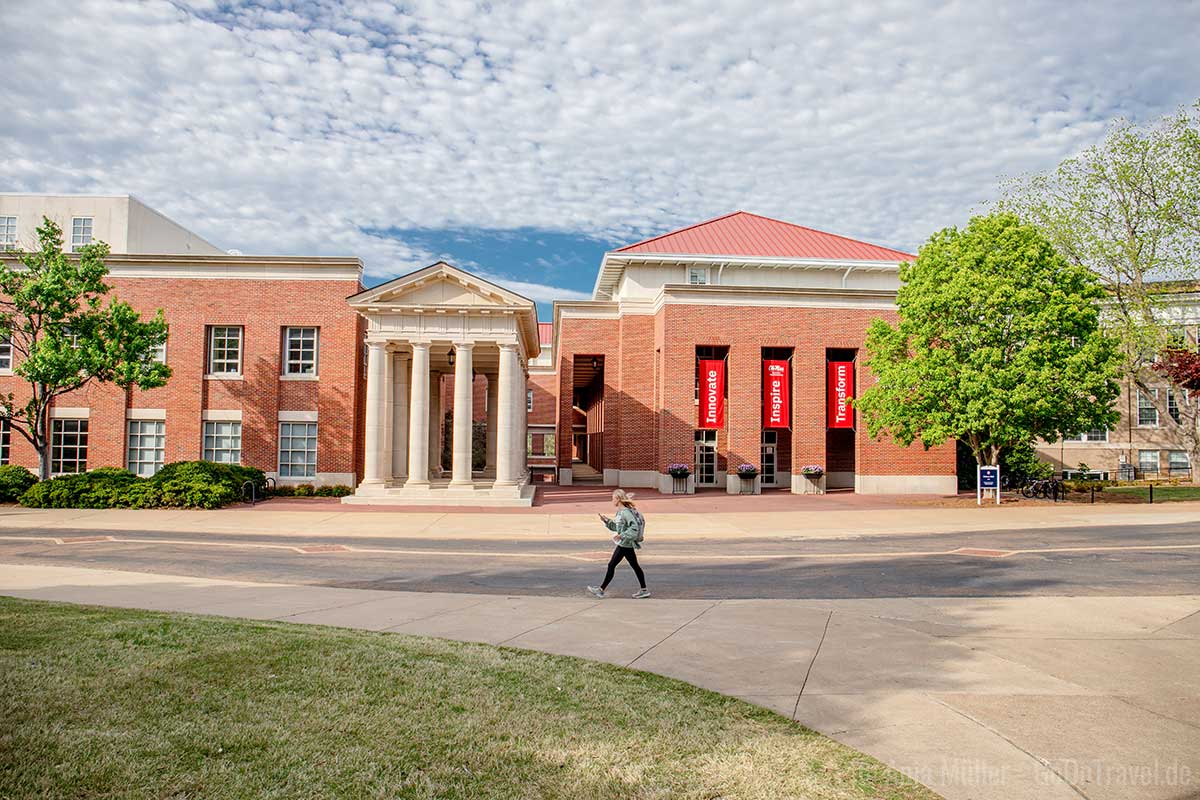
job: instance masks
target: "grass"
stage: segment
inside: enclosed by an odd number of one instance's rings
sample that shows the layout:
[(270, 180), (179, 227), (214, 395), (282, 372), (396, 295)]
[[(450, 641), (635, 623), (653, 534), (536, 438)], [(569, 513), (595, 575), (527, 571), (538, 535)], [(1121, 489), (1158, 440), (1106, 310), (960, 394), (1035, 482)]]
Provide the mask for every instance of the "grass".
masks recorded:
[(704, 798), (897, 798), (935, 798), (934, 794), (884, 765), (770, 712), (672, 679), (577, 659), (425, 638), (318, 627), (98, 608), (0, 598), (0, 798), (572, 798)]
[[(1200, 500), (1200, 486), (1181, 486), (1155, 485), (1154, 490), (1154, 503), (1164, 502)], [(1145, 486), (1115, 486), (1104, 488), (1103, 494), (1121, 498), (1130, 502), (1149, 502), (1149, 488)], [(1097, 502), (1101, 500), (1101, 493), (1097, 492)]]

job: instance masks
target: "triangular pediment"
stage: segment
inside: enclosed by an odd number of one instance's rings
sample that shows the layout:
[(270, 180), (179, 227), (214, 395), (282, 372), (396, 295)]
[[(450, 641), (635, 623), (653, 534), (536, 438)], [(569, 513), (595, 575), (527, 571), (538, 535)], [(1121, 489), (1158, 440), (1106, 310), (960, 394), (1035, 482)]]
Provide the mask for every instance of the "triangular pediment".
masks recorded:
[(351, 306), (359, 308), (391, 306), (460, 308), (489, 307), (534, 309), (533, 301), (494, 283), (444, 262), (437, 263), (363, 291), (349, 298)]

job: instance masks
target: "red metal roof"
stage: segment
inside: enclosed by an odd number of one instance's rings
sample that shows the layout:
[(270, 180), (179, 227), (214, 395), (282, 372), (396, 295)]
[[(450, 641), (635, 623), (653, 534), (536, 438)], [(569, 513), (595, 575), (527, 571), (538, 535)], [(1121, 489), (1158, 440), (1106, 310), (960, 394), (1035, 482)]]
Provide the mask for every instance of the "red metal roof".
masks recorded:
[(836, 260), (903, 261), (915, 258), (912, 254), (741, 211), (735, 212), (620, 248), (614, 252), (624, 253), (783, 258), (807, 258)]
[(553, 343), (553, 323), (544, 323), (538, 322), (539, 343), (543, 345), (548, 345)]

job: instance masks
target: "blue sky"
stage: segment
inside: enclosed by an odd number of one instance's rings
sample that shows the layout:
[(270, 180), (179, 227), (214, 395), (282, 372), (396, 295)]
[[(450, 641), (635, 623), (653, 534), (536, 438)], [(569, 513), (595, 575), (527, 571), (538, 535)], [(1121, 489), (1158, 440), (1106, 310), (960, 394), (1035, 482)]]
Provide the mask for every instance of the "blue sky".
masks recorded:
[(11, 191), (131, 193), (220, 245), (245, 252), (360, 256), (370, 284), (444, 258), (507, 285), (539, 302), (588, 296), (603, 250), (740, 208), (905, 250), (985, 206), (1004, 177), (1045, 170), (1101, 138), (1114, 117), (1148, 121), (1198, 99), (1200, 3), (1179, 0), (995, 3), (884, 0), (851, 5), (838, 0), (682, 0), (657, 4), (620, 0), (597, 4), (530, 2), (267, 0), (251, 4), (200, 0), (45, 0), (7, 4), (0, 32), (6, 79), (0, 83), (0, 188)]

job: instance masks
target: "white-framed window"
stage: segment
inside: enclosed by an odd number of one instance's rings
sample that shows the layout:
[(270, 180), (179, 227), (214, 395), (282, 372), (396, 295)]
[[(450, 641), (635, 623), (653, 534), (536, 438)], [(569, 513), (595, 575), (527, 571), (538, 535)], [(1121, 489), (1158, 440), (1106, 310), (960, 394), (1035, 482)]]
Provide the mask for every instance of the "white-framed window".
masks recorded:
[(82, 247), (92, 243), (93, 229), (93, 217), (75, 217), (72, 219), (71, 236), (71, 251), (76, 252)]
[(534, 403), (533, 396), (533, 390), (529, 389), (531, 390), (527, 390), (527, 412), (532, 412)]
[(527, 455), (536, 457), (541, 456), (555, 456), (555, 433), (551, 432), (541, 433), (528, 432), (527, 435)]
[(165, 364), (167, 363), (167, 337), (162, 342), (151, 349), (151, 361), (158, 363)]
[(1175, 477), (1190, 474), (1190, 460), (1188, 452), (1184, 450), (1172, 450), (1168, 452), (1168, 476)]
[[(1181, 415), (1177, 393), (1173, 388), (1167, 388), (1167, 406), (1168, 414), (1176, 424), (1181, 423)], [(1183, 391), (1183, 400), (1185, 404), (1189, 402), (1189, 396), (1187, 390)]]
[(55, 474), (80, 473), (87, 470), (88, 433), (89, 419), (52, 419), (51, 432), (51, 472)]
[(203, 427), (203, 437), (202, 458), (207, 461), (219, 463), (240, 464), (241, 456), (242, 423), (238, 421), (205, 421)]
[[(1139, 391), (1138, 394), (1138, 419), (1137, 423), (1138, 427), (1158, 427), (1158, 411), (1154, 403), (1152, 398)], [(1154, 399), (1158, 398), (1158, 389), (1152, 390)]]
[(709, 271), (707, 267), (688, 267), (688, 284), (693, 285), (707, 285), (709, 282)]
[(1138, 466), (1139, 472), (1143, 475), (1157, 475), (1160, 467), (1160, 455), (1158, 450), (1138, 450)]
[(13, 365), (13, 349), (10, 336), (0, 337), (0, 372), (11, 372)]
[(0, 216), (0, 250), (11, 251), (17, 248), (17, 216)]
[(1108, 430), (1104, 428), (1093, 429), (1079, 434), (1064, 436), (1064, 441), (1071, 442), (1108, 442)]
[(0, 465), (6, 465), (10, 463), (11, 426), (9, 418), (0, 418)]
[(317, 422), (282, 422), (280, 426), (279, 453), (279, 477), (316, 477), (317, 433)]
[(210, 326), (208, 338), (208, 361), (207, 372), (211, 375), (241, 375), (243, 327), (239, 326)]
[(127, 469), (136, 475), (143, 477), (153, 476), (164, 464), (165, 422), (160, 420), (129, 420), (127, 424), (128, 433), (127, 440)]
[(318, 327), (287, 327), (284, 331), (284, 375), (298, 375), (317, 376), (319, 332)]

